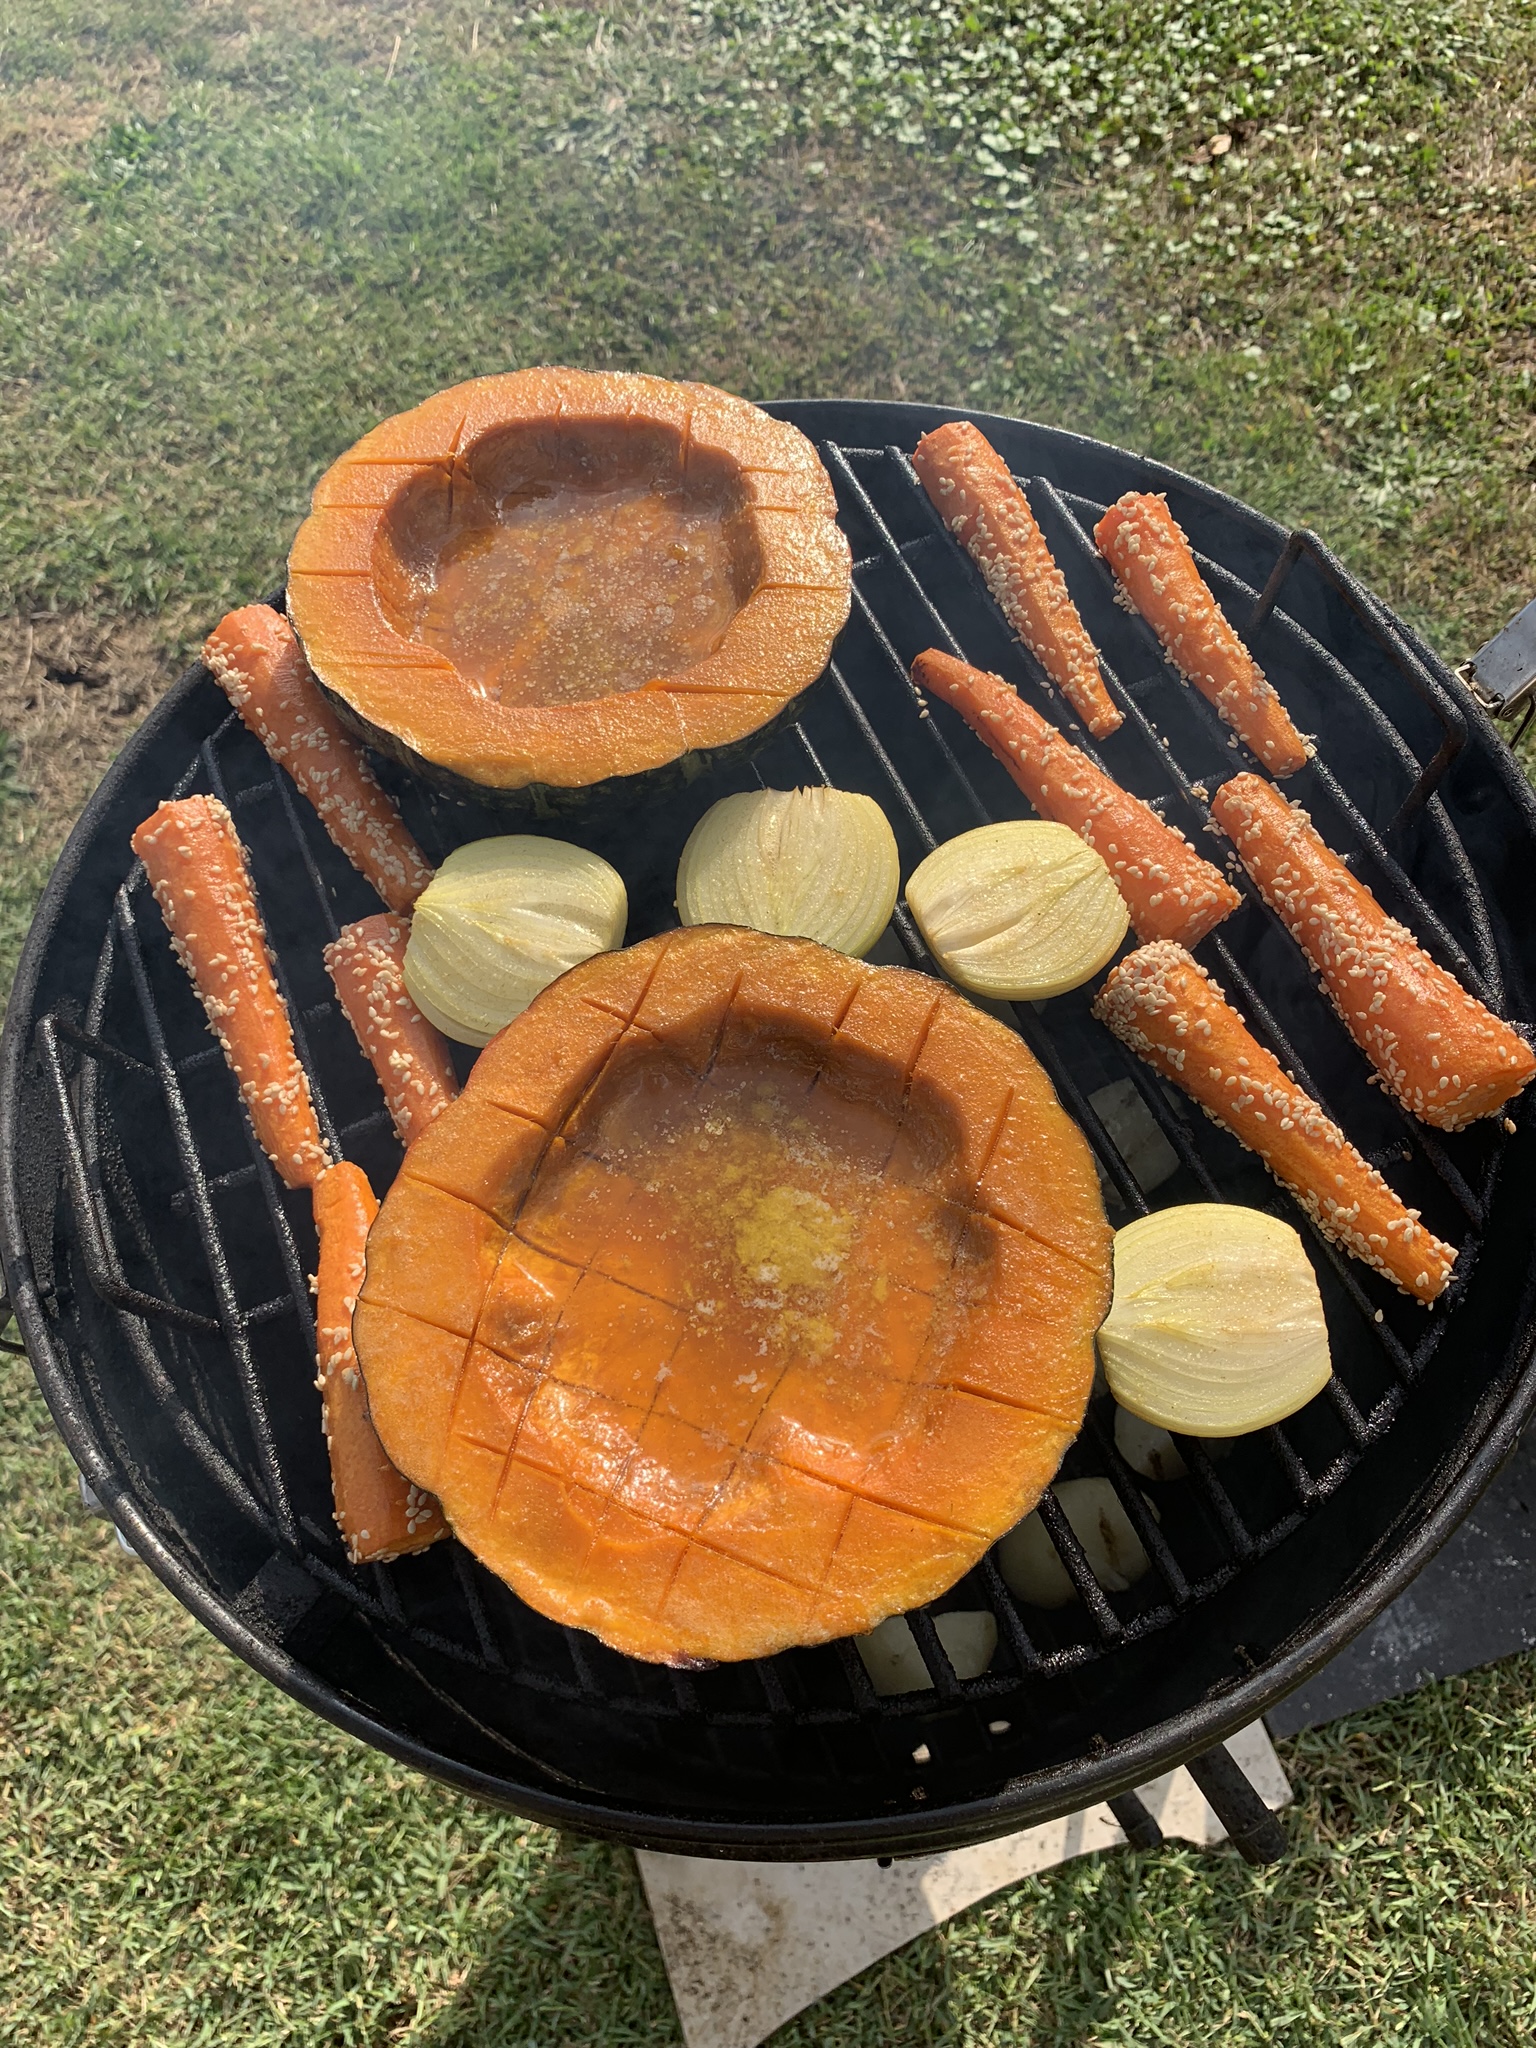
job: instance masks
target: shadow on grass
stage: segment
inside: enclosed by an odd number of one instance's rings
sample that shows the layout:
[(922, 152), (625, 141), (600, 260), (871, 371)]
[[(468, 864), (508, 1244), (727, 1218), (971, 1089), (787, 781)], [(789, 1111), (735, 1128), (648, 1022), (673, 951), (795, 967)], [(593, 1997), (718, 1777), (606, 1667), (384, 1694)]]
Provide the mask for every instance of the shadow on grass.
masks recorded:
[[(448, 2006), (420, 2034), (411, 2033), (412, 2048), (641, 2048), (669, 2048), (683, 2040), (635, 1860), (630, 1851), (568, 1835), (554, 1836), (542, 1878), (530, 1884)], [(772, 2048), (939, 2048), (958, 2041), (948, 1945), (942, 1933), (907, 1944), (796, 2017), (771, 2037)]]
[(414, 2048), (564, 2048), (622, 2048), (635, 2044), (665, 2048), (682, 2040), (634, 1857), (626, 1850), (570, 1835), (553, 1836), (542, 1875), (527, 1887), (448, 2007), (412, 2040)]

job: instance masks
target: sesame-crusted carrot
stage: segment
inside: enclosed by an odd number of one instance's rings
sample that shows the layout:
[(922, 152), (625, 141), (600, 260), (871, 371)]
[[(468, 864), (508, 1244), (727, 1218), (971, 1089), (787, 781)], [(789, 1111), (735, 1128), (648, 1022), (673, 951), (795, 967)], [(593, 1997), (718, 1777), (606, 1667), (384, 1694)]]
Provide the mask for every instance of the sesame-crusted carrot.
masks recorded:
[(1340, 1016), (1393, 1095), (1411, 1114), (1441, 1129), (1455, 1130), (1497, 1111), (1536, 1075), (1536, 1052), (1426, 954), (1408, 930), (1389, 916), (1319, 835), (1307, 814), (1260, 777), (1244, 773), (1225, 784), (1213, 800), (1213, 815), (1232, 838), (1249, 873), (1318, 972)]
[(227, 808), (211, 796), (197, 795), (163, 804), (132, 835), (133, 850), (142, 860), (177, 955), (189, 974), (236, 1079), (258, 1140), (288, 1186), (308, 1187), (328, 1163), (303, 1068), (297, 1058), (286, 1007), (277, 988), (244, 852)]
[(1003, 458), (973, 423), (949, 422), (920, 439), (912, 463), (944, 522), (967, 549), (1010, 624), (1051, 677), (1093, 736), (1102, 738), (1120, 726), (1124, 716), (1108, 695), (1100, 670), (1097, 653), (1031, 509)]
[(311, 1191), (320, 1249), (317, 1295), (318, 1383), (331, 1466), (336, 1519), (352, 1563), (382, 1562), (425, 1548), (447, 1532), (442, 1512), (435, 1498), (406, 1479), (389, 1460), (373, 1426), (352, 1338), (352, 1318), (364, 1276), (366, 1239), (379, 1206), (360, 1167), (341, 1161), (321, 1174)]
[(430, 879), (432, 870), (355, 741), (345, 732), (315, 681), (289, 622), (266, 605), (252, 605), (228, 614), (204, 642), (204, 658), (245, 723), (309, 798), (331, 837), (391, 910), (407, 913)]
[(1043, 817), (1069, 826), (1103, 857), (1128, 906), (1137, 935), (1144, 940), (1170, 938), (1194, 946), (1240, 903), (1241, 898), (1224, 877), (1143, 801), (1121, 788), (1026, 704), (1005, 680), (931, 649), (915, 660), (912, 675), (919, 686), (951, 702), (996, 756)]
[(324, 952), (324, 959), (342, 1007), (382, 1086), (393, 1123), (402, 1143), (409, 1145), (460, 1092), (446, 1039), (418, 1010), (405, 986), (402, 965), (410, 930), (409, 918), (383, 912), (348, 925)]
[(1270, 683), (1225, 616), (1199, 572), (1186, 537), (1161, 494), (1127, 493), (1108, 509), (1095, 530), (1095, 539), (1135, 609), (1153, 626), (1171, 663), (1208, 701), (1272, 774), (1284, 777), (1303, 766), (1310, 752)]
[(1322, 1233), (1426, 1304), (1437, 1298), (1448, 1282), (1456, 1251), (1433, 1236), (1307, 1093), (1287, 1078), (1272, 1054), (1261, 1046), (1201, 966), (1180, 946), (1162, 941), (1141, 948), (1116, 965), (1094, 1004), (1094, 1014), (1119, 1038), (1252, 1150), (1307, 1211)]

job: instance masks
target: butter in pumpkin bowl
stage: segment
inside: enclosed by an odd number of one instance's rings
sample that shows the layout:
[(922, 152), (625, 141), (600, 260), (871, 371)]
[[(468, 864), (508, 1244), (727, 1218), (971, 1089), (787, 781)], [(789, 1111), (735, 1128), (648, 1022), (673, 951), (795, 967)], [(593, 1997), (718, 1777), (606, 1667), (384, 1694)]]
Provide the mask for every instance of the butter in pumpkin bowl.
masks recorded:
[(375, 427), (322, 476), (290, 554), (287, 608), (313, 672), (341, 714), (370, 744), (462, 796), (559, 806), (596, 789), (650, 788), (665, 771), (688, 773), (775, 725), (820, 676), (851, 604), (850, 558), (829, 479), (811, 442), (797, 429), (716, 388), (637, 374), (531, 369), (462, 383)]
[(635, 1657), (672, 1664), (750, 1658), (860, 1632), (945, 1592), (1032, 1508), (1081, 1424), (1110, 1283), (1110, 1235), (1089, 1150), (1019, 1037), (925, 975), (861, 963), (809, 941), (698, 925), (584, 962), (543, 992), (482, 1054), (461, 1097), (413, 1145), (372, 1229), (353, 1332), (375, 1426), (400, 1471), (438, 1496), (457, 1536), (534, 1607)]

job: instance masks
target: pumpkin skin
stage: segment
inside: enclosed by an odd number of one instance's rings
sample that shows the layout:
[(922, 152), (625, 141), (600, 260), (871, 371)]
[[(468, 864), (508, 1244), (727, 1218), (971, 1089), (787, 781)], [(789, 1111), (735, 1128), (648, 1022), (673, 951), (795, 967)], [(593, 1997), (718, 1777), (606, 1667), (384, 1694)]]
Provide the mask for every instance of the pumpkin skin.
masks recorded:
[(722, 927), (692, 927), (584, 963), (549, 988), (483, 1052), (461, 1097), (412, 1146), (372, 1230), (353, 1332), (375, 1426), (398, 1468), (440, 1498), (456, 1534), (534, 1608), (640, 1659), (672, 1663), (743, 1659), (863, 1631), (948, 1589), (1033, 1506), (1081, 1424), (1110, 1287), (1110, 1235), (1089, 1150), (1019, 1038), (928, 976), (856, 962), (815, 944)]
[(370, 744), (456, 795), (556, 812), (590, 797), (683, 778), (766, 734), (820, 676), (851, 603), (851, 564), (826, 470), (801, 432), (712, 387), (631, 374), (542, 369), (471, 380), (375, 427), (321, 477), (289, 558), (288, 611), (317, 679), (343, 718)]

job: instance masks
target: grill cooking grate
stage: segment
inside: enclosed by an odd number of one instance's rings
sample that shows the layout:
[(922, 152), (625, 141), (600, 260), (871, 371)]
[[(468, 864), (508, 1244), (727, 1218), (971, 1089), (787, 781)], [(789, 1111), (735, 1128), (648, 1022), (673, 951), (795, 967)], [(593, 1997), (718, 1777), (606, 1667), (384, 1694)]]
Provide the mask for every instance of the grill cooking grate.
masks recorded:
[[(84, 998), (55, 1004), (36, 1034), (44, 1085), (61, 1128), (69, 1259), (110, 1309), (97, 1323), (129, 1363), (84, 1359), (85, 1403), (99, 1438), (147, 1520), (238, 1615), (393, 1734), (505, 1785), (633, 1804), (650, 1771), (687, 1807), (685, 1763), (704, 1772), (710, 1814), (815, 1811), (855, 1814), (965, 1795), (1080, 1753), (1109, 1686), (1133, 1684), (1163, 1634), (1179, 1639), (1301, 1529), (1383, 1441), (1439, 1348), (1474, 1272), (1508, 1137), (1498, 1121), (1449, 1138), (1414, 1124), (1379, 1090), (1285, 934), (1211, 827), (1207, 796), (1245, 761), (1209, 707), (1173, 676), (1145, 624), (1117, 608), (1090, 534), (1103, 505), (1033, 476), (1027, 492), (1098, 646), (1126, 724), (1096, 748), (991, 606), (976, 571), (939, 522), (902, 451), (821, 443), (855, 553), (854, 610), (828, 675), (802, 714), (747, 767), (711, 774), (638, 824), (551, 821), (613, 859), (631, 887), (631, 940), (669, 924), (676, 853), (706, 805), (733, 788), (826, 780), (876, 796), (895, 828), (905, 871), (944, 837), (1025, 810), (1023, 797), (947, 705), (925, 706), (907, 678), (912, 655), (935, 644), (1002, 672), (1082, 748), (1230, 869), (1246, 904), (1197, 950), (1257, 1033), (1460, 1254), (1451, 1295), (1429, 1313), (1332, 1249), (1251, 1159), (1088, 1017), (1089, 991), (1007, 1011), (1095, 1150), (1114, 1222), (1175, 1200), (1244, 1200), (1296, 1223), (1315, 1251), (1334, 1348), (1335, 1380), (1303, 1413), (1216, 1456), (1180, 1439), (1188, 1479), (1152, 1487), (1117, 1455), (1108, 1398), (1097, 1399), (1062, 1474), (1109, 1479), (1152, 1563), (1130, 1593), (1104, 1592), (1053, 1497), (1041, 1515), (1080, 1600), (1055, 1614), (1020, 1605), (989, 1558), (943, 1601), (909, 1619), (932, 1689), (878, 1698), (851, 1643), (695, 1674), (637, 1665), (533, 1615), (454, 1543), (392, 1566), (349, 1569), (333, 1527), (314, 1376), (309, 1199), (286, 1192), (258, 1148), (137, 866), (118, 890)], [(1434, 788), (1466, 736), (1459, 710), (1390, 624), (1305, 536), (1280, 559), (1265, 595), (1208, 553), (1200, 565), (1319, 750), (1288, 786), (1393, 913), (1487, 1002), (1506, 1007), (1505, 970), (1474, 865)], [(342, 924), (376, 906), (288, 783), (232, 714), (204, 736), (168, 794), (206, 790), (228, 803), (246, 844), (323, 1133), (385, 1188), (401, 1156), (374, 1082), (331, 995), (320, 953)], [(1376, 698), (1383, 674), (1353, 675), (1274, 601), (1306, 550), (1431, 715), (1414, 731), (1429, 769)], [(1128, 1079), (1178, 1165), (1151, 1201), (1090, 1097)], [(430, 856), (507, 823), (402, 783), (405, 812)], [(983, 1677), (959, 1679), (932, 1624), (934, 1612), (985, 1607), (997, 1618), (998, 1654)], [(1267, 1653), (1228, 1638), (1213, 1653), (1205, 1690), (1234, 1682)], [(914, 924), (898, 906), (891, 957), (934, 971)], [(108, 1379), (135, 1374), (146, 1424), (125, 1430)], [(227, 1528), (219, 1566), (202, 1562), (210, 1523)], [(1458, 906), (1454, 934), (1431, 900)]]

